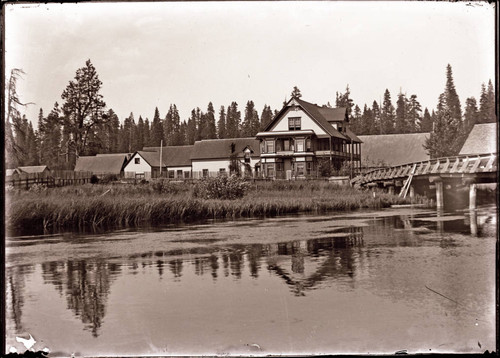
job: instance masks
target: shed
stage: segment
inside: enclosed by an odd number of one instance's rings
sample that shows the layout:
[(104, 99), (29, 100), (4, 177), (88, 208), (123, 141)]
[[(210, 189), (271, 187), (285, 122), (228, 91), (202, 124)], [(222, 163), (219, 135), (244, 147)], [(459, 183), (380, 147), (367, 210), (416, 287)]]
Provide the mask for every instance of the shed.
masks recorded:
[(91, 172), (98, 177), (106, 175), (113, 175), (122, 176), (124, 167), (127, 161), (129, 154), (127, 153), (118, 153), (114, 154), (99, 154), (95, 156), (84, 156), (78, 157), (76, 161), (76, 165), (74, 171), (87, 171)]

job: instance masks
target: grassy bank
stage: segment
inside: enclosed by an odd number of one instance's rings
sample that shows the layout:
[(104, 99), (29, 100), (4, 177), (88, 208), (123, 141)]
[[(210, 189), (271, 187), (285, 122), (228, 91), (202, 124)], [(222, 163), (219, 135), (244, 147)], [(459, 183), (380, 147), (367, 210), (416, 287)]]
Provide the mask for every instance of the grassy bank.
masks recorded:
[(29, 191), (9, 190), (6, 197), (6, 222), (8, 230), (18, 230), (24, 228), (31, 228), (37, 230), (52, 228), (76, 229), (90, 226), (101, 227), (138, 226), (142, 224), (161, 224), (182, 221), (189, 221), (207, 218), (227, 218), (273, 216), (290, 213), (309, 212), (319, 213), (328, 211), (351, 210), (361, 208), (380, 208), (407, 202), (393, 195), (381, 193), (374, 195), (368, 191), (361, 191), (348, 187), (338, 187), (325, 182), (266, 182), (264, 183), (251, 183), (244, 197), (234, 200), (206, 199), (196, 198), (193, 194), (193, 184), (181, 183), (152, 183), (137, 185), (97, 185), (88, 184), (81, 186), (57, 188), (35, 188)]

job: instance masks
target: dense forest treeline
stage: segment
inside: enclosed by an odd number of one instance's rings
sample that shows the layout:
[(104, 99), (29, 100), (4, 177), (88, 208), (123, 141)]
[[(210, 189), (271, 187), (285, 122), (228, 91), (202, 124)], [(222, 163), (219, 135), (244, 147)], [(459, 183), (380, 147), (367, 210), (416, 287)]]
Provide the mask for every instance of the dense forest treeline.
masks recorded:
[[(77, 156), (104, 153), (120, 153), (137, 151), (146, 146), (175, 145), (187, 145), (203, 139), (251, 137), (268, 125), (279, 111), (267, 105), (259, 113), (252, 100), (248, 100), (243, 110), (234, 101), (216, 110), (210, 101), (205, 109), (193, 108), (188, 119), (181, 120), (176, 104), (171, 104), (164, 116), (156, 107), (152, 118), (137, 117), (132, 113), (122, 121), (111, 108), (107, 109), (102, 96), (99, 92), (102, 84), (92, 63), (88, 60), (85, 66), (77, 70), (75, 77), (61, 94), (62, 106), (56, 101), (48, 115), (40, 108), (35, 131), (32, 121), (21, 114), (21, 107), (28, 105), (20, 101), (16, 89), (16, 83), (23, 71), (18, 69), (13, 70), (8, 84), (8, 110), (5, 127), (6, 161), (7, 168), (25, 165), (47, 165), (53, 169), (72, 169)], [(432, 132), (425, 146), (432, 157), (456, 155), (474, 123), (496, 122), (494, 89), (491, 81), (481, 87), (479, 102), (473, 97), (466, 98), (464, 114), (454, 85), (451, 66), (447, 65), (445, 90), (439, 97), (436, 109), (422, 109), (415, 93), (409, 96), (399, 92), (394, 107), (389, 89), (385, 91), (382, 103), (375, 101), (370, 105), (364, 104), (363, 110), (351, 99), (349, 85), (343, 93), (336, 93), (335, 106), (348, 108), (352, 129), (357, 135), (427, 132)], [(290, 96), (301, 97), (300, 90), (295, 86)], [(329, 102), (324, 107), (331, 107)]]

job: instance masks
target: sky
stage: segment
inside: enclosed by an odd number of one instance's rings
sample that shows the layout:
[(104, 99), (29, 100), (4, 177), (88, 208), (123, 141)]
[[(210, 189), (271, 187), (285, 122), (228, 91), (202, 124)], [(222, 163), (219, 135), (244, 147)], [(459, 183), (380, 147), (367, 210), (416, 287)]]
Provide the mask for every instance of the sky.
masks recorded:
[(156, 106), (164, 119), (170, 105), (175, 103), (183, 120), (187, 120), (193, 108), (198, 107), (204, 112), (211, 100), (216, 111), (236, 100), (243, 117), (247, 100), (253, 100), (260, 115), (265, 104), (279, 110), (295, 85), (300, 89), (304, 100), (318, 104), (335, 103), (336, 92), (344, 92), (348, 84), (353, 102), (361, 107), (374, 101), (380, 102), (386, 89), (390, 91), (394, 107), (400, 90), (408, 95), (416, 94), (423, 108), (435, 109), (439, 95), (444, 90), (447, 64), (451, 64), (455, 85), (463, 108), (467, 97), (474, 96), (478, 101), (482, 84), (495, 79), (494, 6), (488, 3), (442, 2), (393, 2), (282, 1), (276, 2), (137, 2), (45, 4), (10, 4), (5, 7), (5, 79), (9, 78), (11, 68), (20, 68), (26, 73), (18, 83), (17, 91), (22, 101), (36, 103), (23, 110), (35, 127), (40, 107), (47, 116), (55, 102), (62, 103), (61, 94), (80, 68), (90, 59), (103, 82), (101, 91), (108, 108), (112, 108), (122, 121), (132, 112), (136, 120), (141, 116), (152, 120)]

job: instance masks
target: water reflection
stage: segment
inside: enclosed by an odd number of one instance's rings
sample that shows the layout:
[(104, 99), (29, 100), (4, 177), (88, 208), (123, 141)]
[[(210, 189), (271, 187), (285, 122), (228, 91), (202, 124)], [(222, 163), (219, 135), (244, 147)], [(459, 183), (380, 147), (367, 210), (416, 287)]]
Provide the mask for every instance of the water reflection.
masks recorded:
[(58, 292), (65, 295), (68, 309), (72, 311), (82, 322), (85, 328), (91, 332), (94, 337), (97, 337), (106, 312), (106, 303), (112, 281), (116, 278), (121, 271), (121, 265), (116, 263), (109, 263), (102, 259), (98, 260), (69, 260), (65, 262), (50, 262), (42, 264), (42, 276), (45, 283), (54, 285)]
[[(146, 236), (129, 239), (135, 246), (127, 251), (119, 251), (112, 245), (111, 253), (92, 254), (87, 258), (61, 260), (70, 256), (59, 256), (59, 260), (45, 261), (30, 265), (19, 264), (26, 251), (34, 249), (11, 242), (10, 261), (19, 263), (7, 269), (7, 309), (10, 332), (23, 332), (23, 310), (35, 301), (26, 293), (36, 272), (39, 286), (43, 283), (52, 287), (61, 298), (61, 309), (71, 313), (90, 339), (98, 338), (107, 339), (106, 327), (129, 307), (127, 302), (114, 313), (109, 301), (115, 302), (116, 297), (131, 282), (131, 289), (136, 289), (136, 285), (147, 286), (147, 297), (130, 302), (138, 312), (129, 315), (140, 321), (148, 310), (141, 306), (153, 306), (160, 300), (165, 303), (164, 310), (178, 310), (186, 307), (182, 314), (193, 312), (193, 317), (204, 316), (203, 310), (197, 302), (197, 292), (204, 292), (208, 301), (213, 297), (235, 294), (235, 287), (243, 293), (248, 301), (257, 300), (259, 304), (277, 304), (277, 296), (292, 305), (296, 302), (315, 302), (318, 311), (329, 307), (328, 299), (318, 303), (318, 297), (333, 297), (340, 292), (354, 293), (351, 298), (371, 292), (372, 298), (390, 299), (390, 304), (404, 302), (406, 308), (421, 307), (424, 301), (432, 298), (425, 289), (426, 283), (463, 303), (476, 298), (468, 296), (470, 292), (480, 292), (484, 285), (460, 291), (462, 282), (470, 276), (468, 271), (479, 269), (474, 265), (468, 265), (467, 275), (462, 275), (462, 263), (473, 259), (463, 254), (469, 250), (478, 250), (477, 257), (484, 254), (480, 245), (471, 246), (468, 234), (477, 237), (492, 233), (487, 231), (496, 215), (474, 211), (457, 214), (442, 213), (437, 216), (428, 212), (419, 215), (408, 212), (402, 214), (356, 217), (317, 217), (311, 220), (302, 218), (288, 219), (286, 227), (281, 221), (270, 221), (238, 227), (238, 237), (233, 239), (234, 233), (223, 232), (234, 230), (230, 225), (210, 226), (210, 230), (199, 229), (196, 241), (189, 233), (164, 231), (161, 236)], [(443, 305), (444, 315), (460, 316), (460, 312)], [(187, 331), (192, 328), (174, 313), (164, 317), (178, 318)], [(97, 243), (82, 240), (78, 244), (91, 246)], [(28, 310), (24, 313), (26, 321), (35, 314)], [(268, 325), (267, 330), (276, 329), (270, 322), (260, 321)], [(267, 293), (267, 289), (280, 291), (278, 295)], [(146, 319), (137, 326), (150, 324)], [(208, 288), (217, 288), (209, 292), (200, 290)], [(259, 302), (264, 293), (267, 301)], [(79, 257), (76, 248), (72, 257)], [(460, 262), (453, 260), (460, 255)], [(360, 299), (358, 307), (365, 303)], [(241, 306), (230, 312), (238, 312)], [(72, 249), (71, 242), (65, 247)], [(248, 305), (253, 309), (259, 305)]]

